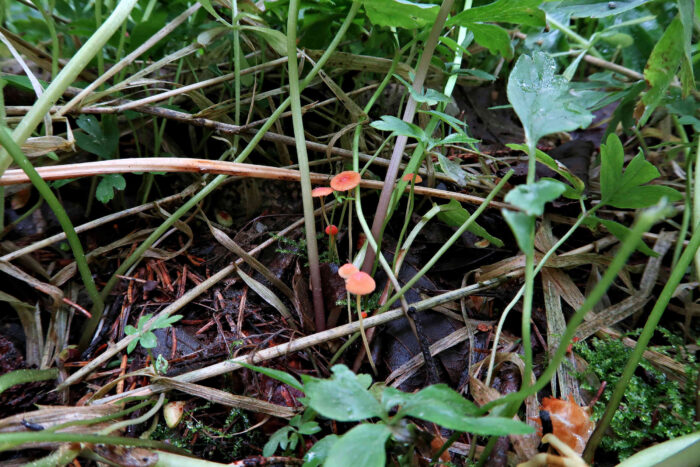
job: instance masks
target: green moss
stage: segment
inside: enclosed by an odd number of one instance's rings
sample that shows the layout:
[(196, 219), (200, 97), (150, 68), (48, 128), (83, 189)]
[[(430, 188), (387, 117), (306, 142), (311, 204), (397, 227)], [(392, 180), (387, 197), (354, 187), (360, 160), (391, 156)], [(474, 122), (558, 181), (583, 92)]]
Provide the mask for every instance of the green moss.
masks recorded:
[(260, 435), (256, 430), (239, 435), (235, 434), (244, 431), (252, 425), (246, 412), (235, 408), (230, 411), (221, 427), (206, 424), (199, 419), (194, 412), (202, 412), (210, 408), (211, 404), (206, 404), (186, 414), (181, 424), (174, 429), (168, 428), (164, 423), (160, 423), (154, 431), (151, 438), (155, 440), (167, 440), (174, 445), (189, 450), (200, 458), (220, 462), (229, 462), (253, 454), (249, 447), (262, 444)]
[[(684, 389), (678, 381), (672, 381), (662, 372), (654, 368), (649, 361), (643, 359), (628, 386), (619, 408), (614, 416), (608, 433), (603, 439), (601, 446), (604, 450), (617, 454), (620, 460), (624, 459), (650, 444), (684, 435), (700, 429), (700, 425), (695, 421), (695, 397), (698, 366), (693, 355), (684, 348), (679, 338), (665, 330), (660, 330), (668, 342), (668, 346), (653, 348), (672, 357), (684, 364), (687, 384)], [(593, 419), (600, 418), (623, 368), (632, 351), (619, 340), (602, 340), (595, 338), (588, 344), (579, 342), (574, 349), (590, 364), (587, 370), (582, 376), (592, 373), (601, 381), (607, 381), (608, 388), (594, 408)], [(582, 388), (594, 392), (598, 390), (583, 383)]]

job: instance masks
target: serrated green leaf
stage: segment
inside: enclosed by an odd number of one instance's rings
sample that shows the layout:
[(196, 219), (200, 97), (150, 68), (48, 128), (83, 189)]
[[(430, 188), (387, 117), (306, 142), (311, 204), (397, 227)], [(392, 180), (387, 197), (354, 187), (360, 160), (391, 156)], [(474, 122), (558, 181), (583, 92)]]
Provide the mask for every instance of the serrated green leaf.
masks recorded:
[(336, 365), (331, 368), (333, 375), (328, 379), (319, 379), (306, 376), (302, 376), (306, 398), (310, 407), (323, 416), (338, 421), (358, 421), (374, 417), (385, 417), (386, 415), (379, 403), (370, 393), (367, 389), (371, 378), (356, 375), (344, 365)]
[(388, 115), (381, 116), (381, 121), (375, 121), (370, 124), (371, 127), (383, 131), (391, 131), (393, 136), (402, 135), (415, 138), (419, 141), (425, 140), (425, 133), (420, 127), (412, 123), (406, 122), (396, 117)]
[(671, 201), (677, 201), (683, 198), (681, 193), (669, 187), (654, 185), (642, 185), (658, 178), (660, 174), (657, 168), (645, 159), (641, 151), (634, 157), (623, 172), (624, 151), (621, 142), (616, 134), (611, 134), (607, 140), (607, 144), (601, 145), (601, 171), (600, 175), (601, 195), (601, 203), (623, 209), (634, 209), (648, 207), (658, 203), (664, 196)]
[(498, 0), (494, 2), (486, 5), (468, 9), (459, 13), (447, 21), (447, 27), (457, 25), (470, 27), (469, 23), (482, 22), (497, 22), (512, 23), (539, 27), (545, 25), (545, 15), (543, 11), (538, 8), (543, 0)]
[[(451, 200), (437, 215), (439, 220), (452, 227), (459, 227), (463, 225), (472, 214), (462, 207), (460, 203), (455, 200)], [(492, 235), (476, 222), (472, 222), (467, 230), (476, 235), (487, 240), (492, 244), (498, 247), (502, 247), (504, 244), (502, 240)]]
[(436, 19), (439, 9), (439, 5), (412, 2), (407, 0), (364, 0), (363, 4), (368, 17), (373, 24), (381, 26), (409, 29), (423, 28), (427, 25), (432, 24)]
[(325, 465), (337, 467), (354, 467), (358, 466), (371, 467), (384, 467), (386, 460), (385, 444), (391, 433), (390, 429), (384, 424), (373, 424), (365, 423), (355, 427), (343, 435), (334, 443), (329, 452), (326, 460)]
[(302, 384), (295, 378), (291, 375), (283, 371), (277, 370), (275, 369), (257, 366), (242, 362), (238, 362), (242, 367), (250, 369), (256, 371), (290, 386), (304, 393), (304, 388)]
[(98, 156), (103, 159), (109, 159), (113, 157), (117, 150), (119, 137), (119, 130), (115, 116), (103, 115), (101, 124), (94, 115), (81, 115), (76, 121), (77, 125), (85, 132), (75, 132), (74, 135), (76, 142), (80, 148)]
[(569, 82), (563, 77), (555, 74), (556, 64), (552, 58), (541, 52), (534, 52), (532, 57), (525, 55), (520, 56), (510, 75), (507, 87), (508, 98), (523, 125), (527, 140), (534, 145), (542, 136), (563, 131), (568, 131), (587, 126), (591, 123), (593, 116), (575, 95), (570, 92)]
[(96, 199), (103, 203), (107, 203), (113, 199), (115, 190), (117, 191), (122, 190), (126, 187), (126, 181), (122, 175), (118, 174), (108, 174), (102, 176), (96, 188), (95, 195)]

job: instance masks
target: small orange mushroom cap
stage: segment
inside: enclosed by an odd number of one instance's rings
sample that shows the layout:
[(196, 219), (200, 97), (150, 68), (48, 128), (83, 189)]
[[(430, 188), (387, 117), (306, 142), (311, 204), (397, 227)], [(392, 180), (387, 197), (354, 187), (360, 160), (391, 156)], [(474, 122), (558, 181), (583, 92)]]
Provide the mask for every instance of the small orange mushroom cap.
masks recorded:
[(352, 275), (358, 272), (359, 272), (359, 270), (355, 265), (351, 263), (347, 263), (342, 266), (338, 269), (338, 274), (341, 278), (346, 279), (347, 279)]
[(311, 193), (313, 198), (314, 197), (322, 197), (327, 196), (333, 193), (333, 189), (329, 187), (317, 187), (313, 189)]
[(374, 279), (369, 274), (360, 271), (353, 274), (346, 281), (346, 290), (351, 293), (357, 295), (365, 295), (369, 294), (375, 290), (376, 286)]
[(345, 171), (338, 174), (332, 178), (330, 184), (333, 189), (337, 191), (347, 191), (356, 187), (360, 183), (361, 177), (359, 173), (354, 171)]
[(417, 174), (407, 173), (402, 178), (402, 180), (410, 183), (415, 177), (415, 183), (417, 184), (422, 182), (422, 178), (421, 176)]
[(326, 234), (333, 236), (333, 235), (337, 235), (338, 231), (338, 230), (337, 226), (330, 224), (332, 225), (328, 225), (325, 230)]

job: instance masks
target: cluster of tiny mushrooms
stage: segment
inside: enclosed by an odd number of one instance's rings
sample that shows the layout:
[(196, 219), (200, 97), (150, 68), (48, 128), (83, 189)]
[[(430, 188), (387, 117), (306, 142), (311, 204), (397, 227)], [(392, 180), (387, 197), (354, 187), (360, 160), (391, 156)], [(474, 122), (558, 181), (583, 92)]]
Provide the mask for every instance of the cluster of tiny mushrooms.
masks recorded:
[[(376, 369), (365, 333), (362, 321), (366, 314), (362, 312), (361, 303), (361, 297), (372, 293), (376, 287), (374, 279), (368, 274), (359, 270), (353, 263), (346, 263), (338, 269), (339, 276), (344, 279), (347, 292), (356, 296), (357, 302), (357, 308), (360, 324), (360, 330), (370, 364), (376, 375)], [(324, 206), (323, 198), (335, 192), (343, 192), (351, 190), (359, 185), (361, 178), (360, 173), (353, 171), (344, 171), (331, 178), (330, 187), (317, 187), (312, 190), (312, 196), (321, 198), (321, 205)], [(338, 227), (330, 223), (324, 208), (323, 215), (326, 224), (325, 233), (331, 237), (331, 248), (335, 248), (335, 237), (339, 232)], [(401, 178), (404, 182), (421, 183), (422, 179), (420, 175), (408, 173)]]

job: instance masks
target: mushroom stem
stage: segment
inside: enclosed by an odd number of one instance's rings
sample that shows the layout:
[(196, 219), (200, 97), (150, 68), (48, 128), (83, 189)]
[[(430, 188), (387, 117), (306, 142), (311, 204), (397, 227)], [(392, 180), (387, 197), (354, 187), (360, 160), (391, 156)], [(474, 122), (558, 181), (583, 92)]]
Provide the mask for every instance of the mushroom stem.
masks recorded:
[(360, 327), (360, 331), (363, 342), (368, 359), (371, 366), (374, 374), (377, 375), (377, 370), (374, 362), (371, 353), (368, 340), (365, 331), (363, 323), (362, 311), (361, 306), (361, 296), (356, 294), (357, 300), (357, 308), (359, 317)]

